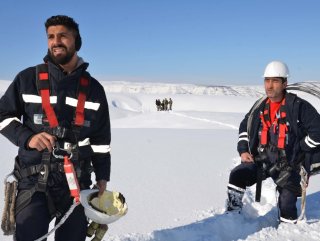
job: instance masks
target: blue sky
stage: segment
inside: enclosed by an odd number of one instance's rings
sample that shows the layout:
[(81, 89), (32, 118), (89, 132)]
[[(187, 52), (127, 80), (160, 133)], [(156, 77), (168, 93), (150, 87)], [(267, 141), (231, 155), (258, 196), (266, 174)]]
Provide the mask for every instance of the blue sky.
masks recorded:
[(313, 80), (320, 80), (320, 7), (320, 1), (314, 0), (166, 0), (73, 0), (39, 1), (35, 0), (21, 1), (3, 0), (0, 4), (1, 53), (0, 58), (0, 79), (12, 80), (18, 72), (27, 67), (41, 63), (47, 49), (47, 44), (44, 23), (51, 15), (64, 14), (72, 17), (79, 23), (83, 44), (78, 54), (90, 63), (89, 70), (92, 75), (100, 80), (117, 80), (147, 82), (191, 83), (211, 85), (248, 84), (262, 84), (262, 74), (267, 63), (273, 60), (281, 60), (287, 63), (291, 72), (290, 82)]

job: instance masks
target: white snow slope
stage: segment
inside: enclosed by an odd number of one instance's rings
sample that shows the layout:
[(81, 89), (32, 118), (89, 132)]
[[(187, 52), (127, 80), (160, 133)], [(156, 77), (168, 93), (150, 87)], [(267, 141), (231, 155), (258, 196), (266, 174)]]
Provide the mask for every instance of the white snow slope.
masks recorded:
[[(307, 220), (295, 224), (282, 224), (278, 225), (275, 188), (271, 180), (263, 181), (261, 203), (254, 202), (255, 186), (248, 188), (244, 201), (244, 209), (242, 214), (223, 214), (229, 173), (232, 168), (240, 162), (236, 149), (239, 123), (257, 98), (263, 94), (263, 88), (255, 86), (214, 86), (210, 87), (191, 85), (112, 82), (102, 82), (106, 90), (110, 111), (112, 130), (112, 167), (111, 180), (107, 189), (120, 191), (125, 195), (129, 208), (128, 214), (117, 222), (110, 225), (104, 240), (123, 241), (178, 241), (271, 240), (294, 240), (299, 241), (320, 240), (320, 196), (319, 175), (311, 178), (307, 196)], [(4, 178), (13, 167), (13, 160), (17, 150), (5, 137), (0, 137), (3, 158), (0, 176)], [(155, 106), (155, 99), (173, 98), (173, 110), (157, 112)], [(0, 93), (4, 92), (10, 82), (0, 81)], [(0, 240), (12, 240), (12, 237), (0, 235)], [(314, 106), (319, 106), (318, 100), (311, 99)], [(3, 201), (3, 186), (0, 186), (0, 196)], [(300, 199), (297, 204), (300, 211)], [(4, 203), (0, 202), (1, 211)], [(54, 240), (52, 236), (47, 240)]]

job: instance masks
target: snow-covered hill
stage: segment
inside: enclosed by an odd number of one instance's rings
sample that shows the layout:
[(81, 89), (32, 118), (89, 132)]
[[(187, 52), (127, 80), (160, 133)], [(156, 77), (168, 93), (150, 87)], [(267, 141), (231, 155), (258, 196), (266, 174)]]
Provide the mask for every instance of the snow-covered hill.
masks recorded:
[[(248, 188), (244, 201), (244, 210), (242, 215), (223, 215), (229, 171), (240, 162), (236, 148), (238, 137), (238, 125), (255, 100), (263, 94), (263, 88), (259, 86), (218, 86), (214, 87), (191, 85), (113, 82), (101, 82), (105, 88), (109, 104), (112, 130), (112, 167), (111, 180), (107, 189), (120, 191), (125, 195), (129, 208), (128, 214), (117, 222), (110, 225), (109, 230), (104, 240), (123, 241), (203, 241), (248, 240), (254, 241), (267, 240), (294, 240), (299, 241), (320, 240), (320, 198), (319, 175), (311, 178), (307, 199), (307, 220), (296, 225), (285, 224), (277, 225), (276, 194), (271, 180), (264, 181), (262, 192), (262, 200), (259, 204), (254, 202), (255, 187)], [(16, 148), (1, 135), (0, 143), (3, 147), (1, 175), (2, 178), (12, 170)], [(155, 99), (173, 98), (173, 111), (156, 111)], [(0, 93), (4, 92), (10, 81), (0, 81)], [(0, 240), (11, 241), (13, 237), (6, 237), (0, 234)], [(0, 186), (0, 199), (3, 199), (3, 186)], [(318, 107), (317, 99), (313, 104)], [(0, 202), (1, 211), (4, 203)]]
[(108, 92), (117, 93), (152, 94), (181, 94), (204, 95), (209, 95), (232, 96), (251, 96), (256, 97), (263, 96), (264, 92), (261, 86), (211, 86), (188, 84), (180, 84), (158, 83), (148, 83), (126, 82), (102, 82)]

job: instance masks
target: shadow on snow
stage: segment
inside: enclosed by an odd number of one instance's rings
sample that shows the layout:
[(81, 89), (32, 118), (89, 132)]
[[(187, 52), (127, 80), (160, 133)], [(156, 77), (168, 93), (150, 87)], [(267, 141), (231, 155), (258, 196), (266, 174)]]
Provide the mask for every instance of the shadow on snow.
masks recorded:
[[(278, 217), (277, 219), (278, 212), (277, 207), (273, 207), (268, 213), (263, 216), (259, 216), (255, 218), (247, 217), (243, 214), (232, 213), (230, 214), (217, 214), (211, 217), (183, 226), (155, 231), (152, 234), (153, 238), (150, 240), (157, 241), (166, 241), (170, 240), (179, 241), (220, 241), (246, 239), (248, 236), (268, 227), (272, 227), (276, 229), (278, 226)], [(306, 209), (307, 223), (311, 223), (319, 221), (320, 217), (320, 191), (307, 196)], [(299, 198), (297, 204), (299, 211), (301, 202)]]

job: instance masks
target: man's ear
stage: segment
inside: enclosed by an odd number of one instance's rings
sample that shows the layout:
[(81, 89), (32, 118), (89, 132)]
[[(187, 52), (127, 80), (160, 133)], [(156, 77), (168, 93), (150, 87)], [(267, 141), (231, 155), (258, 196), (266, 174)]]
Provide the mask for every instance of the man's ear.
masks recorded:
[(288, 81), (287, 80), (283, 82), (283, 87), (286, 88), (288, 84)]

